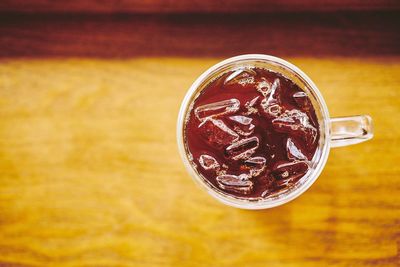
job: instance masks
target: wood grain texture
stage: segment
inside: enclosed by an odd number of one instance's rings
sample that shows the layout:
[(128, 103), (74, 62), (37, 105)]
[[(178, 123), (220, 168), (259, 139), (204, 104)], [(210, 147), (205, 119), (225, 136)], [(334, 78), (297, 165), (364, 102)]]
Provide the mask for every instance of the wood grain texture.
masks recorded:
[(91, 57), (120, 58), (142, 56), (184, 56), (197, 57), (201, 56), (224, 57), (248, 53), (261, 53), (282, 56), (369, 56), (400, 55), (400, 37), (398, 27), (400, 20), (399, 12), (391, 12), (353, 13), (320, 13), (262, 14), (218, 15), (214, 14), (146, 15), (61, 15), (54, 14), (40, 15), (0, 15), (0, 57)]
[(214, 59), (145, 58), (130, 60), (57, 59), (51, 60), (1, 60), (0, 68), (0, 266), (289, 266), (399, 266), (400, 218), (400, 171), (399, 160), (400, 130), (398, 126), (400, 109), (400, 58), (328, 59), (295, 58), (290, 59), (308, 74), (320, 88), (333, 116), (371, 114), (375, 123), (375, 137), (371, 141), (358, 145), (332, 150), (326, 167), (319, 179), (306, 193), (294, 201), (278, 208), (261, 211), (246, 211), (228, 207), (217, 202), (197, 187), (186, 172), (178, 154), (175, 139), (175, 126), (179, 105), (188, 87), (199, 74), (218, 60)]
[(351, 10), (400, 10), (400, 5), (399, 1), (393, 0), (327, 0), (323, 1), (315, 0), (283, 0), (279, 1), (267, 0), (229, 0), (231, 1), (197, 0), (188, 1), (182, 0), (167, 1), (157, 0), (110, 0), (106, 1), (92, 0), (80, 1), (82, 0), (61, 0), (57, 1), (45, 0), (2, 0), (0, 3), (0, 12), (39, 13), (55, 13), (103, 13), (174, 13), (186, 12), (207, 13), (237, 13), (254, 12), (259, 13), (303, 11), (328, 11)]

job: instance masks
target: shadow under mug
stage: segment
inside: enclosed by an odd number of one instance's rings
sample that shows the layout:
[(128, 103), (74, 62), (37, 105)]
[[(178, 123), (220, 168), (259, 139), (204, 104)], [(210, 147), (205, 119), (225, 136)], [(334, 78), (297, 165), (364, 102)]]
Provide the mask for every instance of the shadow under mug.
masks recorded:
[[(177, 128), (177, 140), (179, 152), (187, 170), (196, 182), (212, 196), (223, 203), (234, 207), (246, 209), (263, 209), (275, 207), (286, 203), (294, 199), (299, 196), (304, 192), (313, 184), (320, 174), (326, 163), (329, 154), (330, 148), (344, 146), (359, 143), (371, 139), (373, 135), (372, 118), (367, 115), (363, 115), (344, 117), (330, 118), (327, 106), (319, 90), (309, 77), (298, 68), (292, 64), (282, 59), (273, 56), (258, 54), (248, 54), (230, 58), (218, 63), (207, 70), (193, 83), (182, 102), (178, 117)], [(184, 134), (185, 128), (185, 123), (187, 120), (194, 102), (204, 88), (211, 82), (226, 72), (249, 67), (256, 67), (274, 71), (279, 73), (291, 80), (301, 88), (309, 97), (315, 110), (319, 124), (320, 137), (316, 151), (310, 163), (310, 167), (307, 173), (292, 187), (280, 192), (276, 195), (256, 200), (236, 197), (225, 193), (213, 185), (197, 171), (190, 161), (190, 153), (186, 143)]]

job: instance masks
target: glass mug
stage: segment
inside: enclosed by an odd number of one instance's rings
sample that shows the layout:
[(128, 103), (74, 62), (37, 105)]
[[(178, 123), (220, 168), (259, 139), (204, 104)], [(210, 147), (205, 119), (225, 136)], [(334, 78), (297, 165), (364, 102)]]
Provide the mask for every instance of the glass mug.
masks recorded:
[[(367, 115), (363, 115), (346, 117), (330, 118), (326, 104), (319, 90), (309, 77), (298, 68), (292, 64), (282, 59), (273, 56), (258, 54), (248, 54), (230, 58), (218, 63), (207, 70), (193, 83), (182, 102), (178, 117), (177, 128), (177, 140), (179, 152), (187, 170), (196, 182), (212, 196), (223, 203), (234, 207), (246, 209), (263, 209), (275, 207), (286, 203), (294, 199), (299, 196), (304, 192), (313, 184), (320, 174), (326, 163), (329, 153), (331, 147), (340, 147), (359, 143), (371, 139), (373, 135), (372, 118)], [(244, 67), (256, 67), (274, 71), (279, 73), (292, 81), (305, 91), (311, 101), (318, 119), (319, 125), (320, 136), (317, 149), (310, 163), (310, 167), (307, 173), (292, 187), (276, 195), (256, 200), (251, 199), (239, 198), (224, 193), (207, 181), (194, 167), (191, 163), (189, 154), (184, 137), (185, 123), (189, 115), (193, 103), (201, 91), (212, 81), (224, 73), (242, 68)]]

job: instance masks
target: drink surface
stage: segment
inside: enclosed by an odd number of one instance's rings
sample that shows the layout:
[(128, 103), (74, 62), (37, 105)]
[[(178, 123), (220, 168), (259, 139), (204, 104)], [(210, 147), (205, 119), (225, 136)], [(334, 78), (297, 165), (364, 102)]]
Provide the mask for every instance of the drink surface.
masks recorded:
[(315, 112), (310, 99), (302, 89), (290, 80), (278, 73), (259, 68), (243, 68), (225, 73), (206, 86), (195, 100), (188, 116), (184, 131), (185, 144), (193, 166), (205, 179), (215, 187), (229, 195), (247, 198), (264, 198), (293, 186), (306, 174), (309, 169), (310, 162), (318, 146), (319, 134), (319, 126)]

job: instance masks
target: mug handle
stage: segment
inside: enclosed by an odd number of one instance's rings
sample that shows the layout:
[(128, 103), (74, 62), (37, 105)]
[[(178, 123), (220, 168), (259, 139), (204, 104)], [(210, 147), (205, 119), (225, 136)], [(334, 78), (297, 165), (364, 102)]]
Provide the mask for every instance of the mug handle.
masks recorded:
[(360, 143), (368, 140), (373, 137), (373, 127), (372, 118), (368, 115), (357, 115), (359, 116), (340, 117), (330, 118), (331, 132), (331, 147), (340, 147)]

